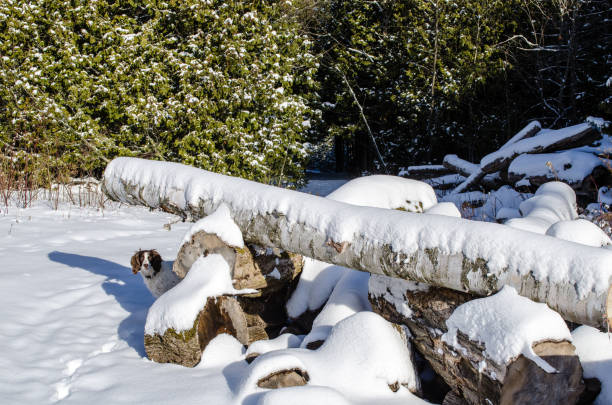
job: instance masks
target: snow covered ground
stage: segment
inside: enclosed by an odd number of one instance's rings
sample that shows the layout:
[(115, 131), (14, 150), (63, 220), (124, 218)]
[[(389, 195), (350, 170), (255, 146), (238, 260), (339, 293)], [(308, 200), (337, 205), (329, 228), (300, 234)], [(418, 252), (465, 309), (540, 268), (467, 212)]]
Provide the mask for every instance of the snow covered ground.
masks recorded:
[[(420, 404), (424, 402), (403, 388), (394, 394), (383, 384), (388, 395), (375, 399), (368, 397), (363, 381), (357, 393), (351, 396), (331, 388), (317, 387), (327, 378), (333, 376), (339, 384), (350, 384), (355, 377), (356, 366), (345, 376), (339, 360), (337, 369), (329, 366), (322, 355), (317, 358), (311, 350), (295, 356), (308, 364), (325, 364), (326, 373), (311, 375), (310, 386), (266, 394), (265, 390), (249, 386), (259, 368), (267, 364), (258, 360), (250, 365), (244, 359), (246, 353), (233, 338), (222, 339), (205, 352), (201, 366), (191, 369), (176, 365), (154, 363), (146, 358), (143, 341), (147, 313), (154, 301), (139, 275), (132, 275), (129, 263), (134, 250), (156, 248), (164, 259), (173, 259), (191, 224), (178, 222), (167, 229), (163, 226), (177, 220), (174, 216), (142, 208), (108, 203), (103, 211), (63, 204), (56, 210), (50, 202), (38, 201), (26, 209), (9, 207), (0, 214), (0, 316), (3, 324), (0, 336), (0, 402), (15, 404), (43, 404), (47, 403), (78, 404), (231, 404), (284, 403), (286, 396), (299, 397), (297, 401), (343, 404)], [(345, 345), (342, 328), (338, 328), (336, 340)], [(343, 328), (350, 331), (350, 323)], [(336, 352), (330, 346), (328, 352)]]

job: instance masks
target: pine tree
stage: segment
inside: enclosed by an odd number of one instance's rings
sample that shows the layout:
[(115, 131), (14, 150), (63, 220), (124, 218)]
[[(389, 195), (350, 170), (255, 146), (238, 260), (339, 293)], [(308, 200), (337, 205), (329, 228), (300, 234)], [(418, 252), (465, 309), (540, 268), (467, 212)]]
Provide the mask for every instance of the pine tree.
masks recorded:
[(37, 0), (30, 2), (3, 2), (0, 6), (0, 134), (6, 153), (25, 157), (57, 174), (78, 175), (101, 172), (109, 158), (120, 154), (177, 161), (219, 172), (277, 184), (301, 182), (306, 152), (302, 138), (314, 113), (305, 100), (312, 90), (316, 61), (309, 49), (312, 42), (298, 30), (296, 19), (288, 18), (291, 5), (285, 2), (211, 1), (194, 0), (161, 2), (150, 0), (141, 2), (97, 0)]

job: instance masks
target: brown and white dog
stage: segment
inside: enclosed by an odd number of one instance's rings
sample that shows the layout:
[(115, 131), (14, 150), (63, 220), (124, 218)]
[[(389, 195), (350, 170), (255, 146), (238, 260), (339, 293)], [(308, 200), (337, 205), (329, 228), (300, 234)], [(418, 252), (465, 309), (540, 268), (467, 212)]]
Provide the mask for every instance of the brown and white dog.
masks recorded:
[(158, 297), (176, 285), (180, 280), (176, 274), (172, 270), (173, 261), (163, 261), (160, 254), (154, 249), (149, 250), (139, 250), (132, 256), (131, 261), (132, 272), (135, 274), (140, 273), (145, 284), (154, 297)]

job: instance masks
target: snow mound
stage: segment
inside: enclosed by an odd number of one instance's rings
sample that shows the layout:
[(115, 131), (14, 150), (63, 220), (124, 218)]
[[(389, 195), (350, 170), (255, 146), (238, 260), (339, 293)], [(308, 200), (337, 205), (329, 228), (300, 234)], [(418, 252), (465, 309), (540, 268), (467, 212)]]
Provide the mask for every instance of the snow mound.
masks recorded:
[(453, 203), (449, 202), (441, 202), (432, 206), (424, 212), (427, 214), (430, 214), (447, 216), (461, 218), (461, 214), (457, 207)]
[(508, 172), (514, 175), (522, 178), (527, 177), (543, 177), (550, 181), (557, 179), (572, 184), (578, 184), (591, 174), (596, 167), (604, 165), (604, 161), (593, 154), (571, 150), (557, 153), (537, 154), (523, 154), (514, 159), (508, 168)]
[(547, 235), (574, 242), (596, 247), (600, 247), (612, 244), (612, 241), (608, 235), (599, 227), (588, 220), (579, 218), (579, 219), (568, 221), (560, 221), (552, 225), (546, 232)]
[(312, 328), (310, 332), (301, 343), (301, 347), (304, 348), (310, 343), (320, 340), (326, 340), (334, 325), (346, 318), (356, 313), (363, 311), (371, 311), (371, 306), (368, 300), (368, 281), (371, 274), (354, 270), (349, 270), (338, 281), (325, 305), (313, 322)]
[(193, 264), (190, 270), (182, 281), (157, 299), (149, 310), (145, 326), (145, 333), (151, 335), (156, 334), (164, 334), (166, 330), (171, 328), (178, 332), (191, 329), (197, 316), (204, 306), (208, 298), (228, 294), (238, 294), (255, 292), (252, 290), (237, 290), (233, 288), (229, 266), (223, 257), (217, 254), (213, 254), (198, 258)]
[(549, 182), (540, 186), (533, 197), (526, 200), (521, 203), (519, 209), (523, 217), (508, 220), (505, 224), (514, 228), (525, 230), (536, 233), (545, 234), (550, 226), (560, 221), (573, 220), (578, 216), (577, 212), (576, 195), (572, 188), (567, 184), (560, 182)]
[[(248, 372), (240, 384), (239, 400), (264, 390), (257, 387), (257, 381), (275, 372), (292, 369), (300, 369), (306, 371), (310, 378), (307, 387), (322, 386), (331, 387), (346, 398), (375, 399), (380, 403), (386, 403), (385, 399), (396, 399), (407, 398), (420, 402), (406, 388), (415, 390), (419, 387), (408, 344), (393, 326), (381, 317), (371, 312), (360, 312), (343, 320), (334, 326), (326, 342), (318, 350), (290, 349), (270, 352), (257, 357), (249, 367)], [(393, 394), (388, 385), (400, 382), (400, 390)]]
[(236, 361), (244, 360), (245, 354), (245, 348), (236, 338), (228, 334), (223, 333), (213, 338), (207, 345), (202, 355), (200, 362), (196, 367), (223, 367)]
[(303, 335), (298, 336), (288, 333), (284, 333), (273, 339), (267, 340), (259, 340), (252, 343), (248, 348), (245, 355), (254, 354), (262, 354), (267, 353), (273, 351), (299, 347), (303, 339)]
[(351, 269), (326, 263), (309, 258), (304, 258), (304, 264), (297, 287), (286, 304), (287, 314), (292, 318), (296, 318), (308, 310), (314, 311), (322, 307), (328, 299), (339, 279)]
[(609, 334), (601, 332), (594, 328), (587, 326), (580, 326), (572, 332), (573, 342), (583, 368), (585, 378), (595, 378), (599, 379), (602, 385), (600, 393), (593, 404), (596, 405), (607, 405), (612, 404), (612, 341)]
[(183, 243), (186, 243), (190, 241), (192, 236), (198, 232), (203, 231), (207, 233), (215, 234), (224, 242), (230, 246), (234, 247), (243, 248), (244, 244), (242, 233), (239, 228), (232, 219), (230, 210), (227, 205), (222, 203), (213, 213), (195, 222), (183, 238)]
[(349, 203), (355, 205), (391, 209), (404, 209), (411, 212), (422, 212), (437, 203), (437, 199), (433, 188), (429, 185), (421, 181), (394, 176), (382, 175), (375, 175), (358, 178), (350, 181), (329, 194), (326, 198), (337, 201)]
[(256, 405), (277, 405), (281, 404), (302, 405), (310, 405), (314, 404), (321, 405), (351, 405), (351, 402), (346, 399), (342, 394), (332, 388), (323, 386), (307, 386), (286, 388), (273, 390), (266, 393), (260, 397)]
[(501, 291), (489, 297), (473, 300), (459, 306), (453, 313), (446, 322), (448, 330), (442, 337), (443, 341), (458, 350), (463, 350), (457, 339), (457, 332), (461, 331), (472, 340), (484, 343), (485, 349), (484, 355), (496, 363), (502, 365), (515, 358), (521, 354), (530, 359), (547, 372), (555, 372), (554, 368), (538, 356), (533, 351), (532, 345), (542, 340), (571, 341), (572, 337), (564, 321), (559, 314), (550, 309), (546, 304), (537, 303), (518, 295), (514, 288), (505, 285)]
[(612, 188), (611, 188), (607, 186), (601, 186), (598, 192), (598, 202), (602, 204), (612, 205)]

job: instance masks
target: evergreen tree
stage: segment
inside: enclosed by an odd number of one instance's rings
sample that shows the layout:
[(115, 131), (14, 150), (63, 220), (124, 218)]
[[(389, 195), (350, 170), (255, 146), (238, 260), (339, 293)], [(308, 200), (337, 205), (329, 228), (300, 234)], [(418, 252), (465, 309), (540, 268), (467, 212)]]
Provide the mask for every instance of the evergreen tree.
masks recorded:
[[(462, 148), (473, 155), (487, 148), (500, 134), (499, 111), (475, 108), (486, 89), (508, 68), (504, 48), (498, 45), (514, 31), (514, 1), (461, 0), (457, 1), (436, 0), (432, 1), (411, 0), (399, 1), (355, 1), (332, 0), (319, 2), (322, 23), (318, 26), (317, 49), (322, 55), (319, 77), (321, 84), (321, 107), (327, 130), (319, 136), (334, 136), (349, 143), (348, 153), (353, 167), (360, 171), (371, 169), (384, 170), (381, 160), (373, 151), (377, 145), (388, 162), (413, 163), (440, 159), (446, 153)], [(366, 163), (378, 160), (378, 168)], [(365, 120), (360, 115), (360, 108), (364, 110)], [(495, 122), (494, 133), (489, 125)], [(479, 138), (482, 145), (474, 141)]]
[(89, 172), (100, 173), (108, 159), (117, 155), (131, 155), (182, 162), (218, 172), (274, 183), (300, 182), (306, 153), (302, 138), (314, 113), (305, 101), (314, 83), (312, 77), (316, 69), (316, 60), (309, 50), (311, 41), (299, 32), (296, 20), (288, 17), (289, 3), (273, 1), (184, 1), (36, 0), (28, 3), (7, 1), (0, 4), (0, 135), (5, 152), (22, 159), (34, 160), (41, 167), (71, 176)]

